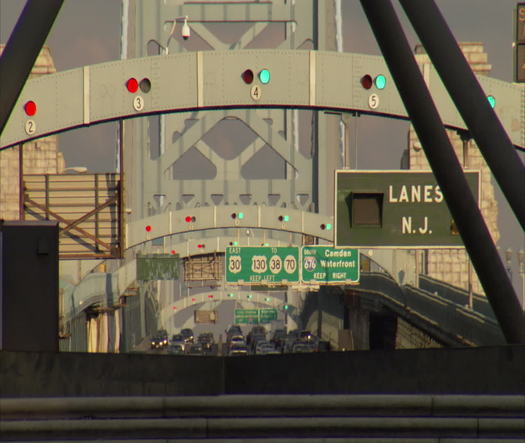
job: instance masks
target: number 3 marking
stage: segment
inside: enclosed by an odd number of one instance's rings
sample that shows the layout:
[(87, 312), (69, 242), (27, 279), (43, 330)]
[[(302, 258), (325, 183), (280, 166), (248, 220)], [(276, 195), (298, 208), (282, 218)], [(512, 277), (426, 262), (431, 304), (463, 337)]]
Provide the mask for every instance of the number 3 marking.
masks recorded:
[(140, 111), (143, 110), (144, 106), (144, 100), (141, 95), (137, 96), (136, 96), (133, 101), (133, 106), (136, 111)]

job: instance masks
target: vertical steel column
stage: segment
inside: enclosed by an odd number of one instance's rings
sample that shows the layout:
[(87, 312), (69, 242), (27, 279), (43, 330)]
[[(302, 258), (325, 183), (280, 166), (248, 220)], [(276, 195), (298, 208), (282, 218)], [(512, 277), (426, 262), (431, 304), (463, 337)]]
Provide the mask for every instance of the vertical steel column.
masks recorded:
[(23, 167), (23, 145), (21, 142), (18, 146), (19, 162), (19, 178), (18, 182), (19, 190), (19, 220), (25, 220), (24, 199), (24, 194), (25, 194), (24, 190)]
[(360, 0), (362, 5), (405, 106), (424, 149), (428, 160), (454, 219), (485, 291), (507, 341), (511, 343), (525, 343), (525, 319), (514, 290), (475, 200), (470, 190), (452, 146), (408, 43), (390, 0)]
[(1, 134), (23, 87), (29, 75), (45, 41), (63, 3), (63, 0), (28, 0), (21, 14), (0, 58), (0, 83), (2, 90), (0, 97), (0, 134)]
[(485, 94), (471, 69), (441, 13), (433, 0), (424, 1), (416, 0), (399, 0), (456, 106), (511, 207), (523, 229), (525, 230), (525, 169), (512, 143), (487, 99)]

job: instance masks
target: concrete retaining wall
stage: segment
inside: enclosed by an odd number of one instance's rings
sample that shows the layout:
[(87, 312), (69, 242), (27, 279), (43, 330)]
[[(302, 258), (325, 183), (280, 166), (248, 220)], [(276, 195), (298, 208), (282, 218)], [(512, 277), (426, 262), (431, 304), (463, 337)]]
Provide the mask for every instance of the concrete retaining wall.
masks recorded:
[(461, 348), (383, 351), (332, 352), (312, 354), (288, 354), (280, 356), (206, 357), (135, 354), (35, 353), (27, 352), (0, 352), (0, 397), (87, 396), (176, 395), (259, 394), (374, 394), (525, 394), (525, 345), (478, 348)]

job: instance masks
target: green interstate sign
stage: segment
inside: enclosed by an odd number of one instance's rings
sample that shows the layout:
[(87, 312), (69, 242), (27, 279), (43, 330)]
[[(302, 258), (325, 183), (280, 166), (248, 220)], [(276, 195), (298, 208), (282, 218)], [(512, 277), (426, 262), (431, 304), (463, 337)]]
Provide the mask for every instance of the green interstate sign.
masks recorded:
[(225, 254), (226, 274), (226, 282), (233, 283), (256, 284), (271, 284), (294, 283), (299, 281), (299, 249), (296, 247), (228, 247)]
[(329, 246), (303, 246), (301, 253), (301, 279), (304, 283), (327, 284), (350, 284), (359, 282), (359, 253), (357, 249), (343, 248), (336, 248)]
[[(432, 173), (420, 171), (363, 171), (337, 170), (336, 174), (335, 231), (335, 246), (368, 247), (402, 247), (411, 248), (462, 247), (463, 243), (445, 201), (443, 194)], [(479, 171), (465, 172), (466, 179), (476, 201), (479, 201)]]

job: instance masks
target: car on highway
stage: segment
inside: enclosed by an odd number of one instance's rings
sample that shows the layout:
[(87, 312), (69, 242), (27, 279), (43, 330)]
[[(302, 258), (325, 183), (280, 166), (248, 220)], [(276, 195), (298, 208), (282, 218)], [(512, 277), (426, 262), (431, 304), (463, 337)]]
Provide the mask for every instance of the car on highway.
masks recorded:
[(193, 343), (194, 341), (194, 334), (192, 329), (190, 328), (185, 328), (180, 331), (180, 334), (183, 336), (185, 343)]
[(186, 352), (187, 355), (204, 355), (204, 350), (201, 344), (197, 343), (193, 343), (188, 346)]
[(270, 342), (274, 344), (277, 349), (283, 349), (286, 338), (286, 330), (282, 328), (277, 328), (279, 329), (275, 329), (272, 335)]
[(164, 346), (164, 338), (160, 336), (156, 335), (155, 335), (151, 337), (150, 348), (153, 349), (162, 349)]
[(204, 350), (206, 351), (210, 351), (213, 347), (214, 341), (213, 333), (210, 332), (200, 333), (197, 339), (197, 343), (201, 344)]
[(180, 345), (184, 351), (184, 348), (186, 343), (184, 338), (182, 334), (173, 334), (170, 341), (170, 346), (176, 345)]
[(314, 347), (311, 344), (303, 342), (296, 342), (292, 347), (291, 352), (294, 353), (310, 353), (315, 351)]
[(228, 355), (233, 356), (241, 356), (248, 355), (248, 347), (245, 345), (236, 345), (238, 344), (231, 346), (229, 350)]
[(247, 339), (247, 345), (251, 347), (255, 337), (257, 337), (260, 341), (261, 335), (265, 340), (266, 338), (266, 330), (264, 326), (260, 325), (254, 325), (249, 333), (248, 332)]
[(167, 349), (168, 354), (178, 355), (182, 355), (185, 353), (183, 345), (179, 343), (174, 343), (176, 344), (170, 344)]
[(169, 342), (168, 338), (168, 334), (166, 330), (162, 329), (160, 329), (152, 336), (151, 341), (151, 349), (161, 349), (167, 347)]
[(257, 345), (255, 349), (255, 354), (261, 355), (280, 354), (282, 353), (278, 350), (277, 350), (274, 344), (266, 341), (262, 341), (257, 344)]
[(242, 345), (246, 345), (246, 342), (244, 336), (240, 335), (234, 335), (229, 339), (228, 344), (228, 345), (231, 349), (232, 346)]

